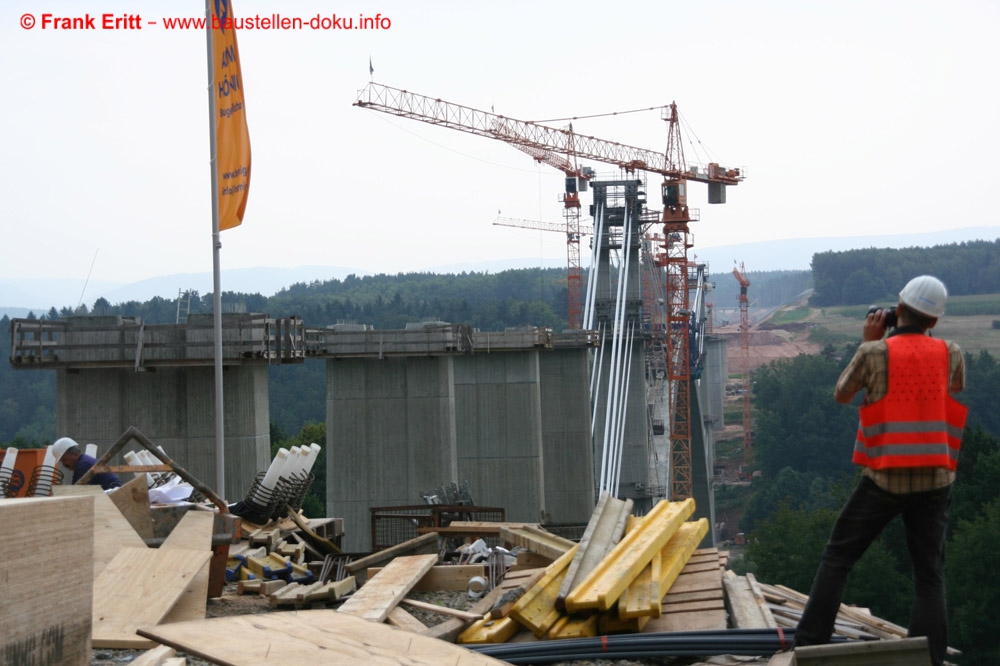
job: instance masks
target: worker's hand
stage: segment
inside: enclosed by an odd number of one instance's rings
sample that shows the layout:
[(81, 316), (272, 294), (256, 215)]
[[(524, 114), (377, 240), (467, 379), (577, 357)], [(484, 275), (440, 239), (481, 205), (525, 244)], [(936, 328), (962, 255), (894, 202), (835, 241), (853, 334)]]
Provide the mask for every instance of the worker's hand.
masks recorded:
[(886, 331), (886, 327), (885, 322), (887, 314), (887, 309), (881, 309), (876, 312), (868, 314), (863, 329), (863, 342), (880, 340), (884, 335)]

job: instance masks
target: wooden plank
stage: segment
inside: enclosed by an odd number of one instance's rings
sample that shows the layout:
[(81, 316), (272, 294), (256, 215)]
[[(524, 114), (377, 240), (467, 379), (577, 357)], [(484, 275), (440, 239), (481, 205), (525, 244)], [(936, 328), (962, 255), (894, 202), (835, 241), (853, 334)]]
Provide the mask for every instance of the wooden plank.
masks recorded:
[(93, 591), (92, 566), (94, 533), (90, 528), (94, 521), (94, 495), (66, 497), (0, 499), (0, 664), (66, 664), (70, 666), (90, 666), (91, 607)]
[(410, 632), (420, 634), (428, 627), (409, 612), (400, 606), (397, 606), (388, 612), (386, 622), (391, 625)]
[(437, 553), (433, 554), (404, 556), (396, 558), (375, 577), (370, 580), (356, 593), (336, 611), (379, 623), (383, 622), (391, 608), (396, 606), (437, 561)]
[[(419, 591), (466, 591), (471, 577), (486, 577), (485, 565), (435, 565), (417, 583), (413, 589)], [(383, 569), (381, 567), (373, 567), (366, 570), (366, 575), (369, 580)]]
[(726, 604), (730, 612), (734, 628), (745, 629), (767, 628), (767, 624), (762, 614), (748, 582), (745, 577), (736, 575), (731, 571), (727, 571), (723, 578), (723, 584), (726, 595)]
[(93, 532), (94, 536), (93, 579), (95, 580), (117, 553), (124, 547), (145, 548), (146, 544), (104, 491), (98, 486), (85, 485), (81, 486), (67, 485), (57, 485), (52, 489), (56, 497), (85, 495), (93, 497), (94, 511)]
[(501, 528), (500, 536), (507, 543), (513, 546), (518, 546), (554, 561), (558, 559), (568, 550), (575, 546), (574, 542), (535, 526), (528, 526), (519, 528)]
[(516, 563), (509, 568), (507, 573), (523, 570), (528, 570), (547, 567), (554, 560), (546, 556), (527, 550), (521, 550), (517, 552)]
[[(160, 546), (160, 550), (178, 548), (206, 552), (212, 555), (212, 541), (215, 519), (215, 512), (189, 509)], [(209, 561), (200, 570), (162, 621), (166, 623), (192, 620), (204, 618), (206, 613), (211, 562)]]
[(725, 606), (724, 599), (695, 600), (686, 602), (680, 602), (663, 606), (662, 613), (698, 613), (704, 611), (711, 611), (718, 610), (725, 611)]
[(384, 566), (399, 556), (438, 553), (439, 549), (438, 537), (436, 533), (429, 533), (424, 535), (382, 550), (365, 557), (352, 561), (345, 566), (346, 572), (359, 578), (359, 582), (364, 582), (365, 573), (368, 568)]
[(602, 492), (582, 537), (575, 556), (569, 566), (556, 599), (556, 608), (565, 608), (565, 601), (571, 590), (594, 570), (621, 539), (624, 534), (626, 517), (630, 515), (633, 504), (632, 500), (623, 500), (613, 497), (608, 492)]
[(124, 548), (109, 564), (94, 583), (92, 647), (123, 648), (149, 648), (155, 645), (150, 641), (136, 636), (136, 628), (142, 625), (148, 626), (158, 624), (174, 605), (198, 572), (210, 559), (211, 553), (181, 549), (167, 550)]
[(927, 638), (919, 637), (887, 641), (871, 641), (799, 647), (794, 649), (795, 663), (798, 666), (929, 666), (931, 662)]
[(149, 491), (147, 479), (144, 473), (111, 492), (108, 496), (142, 539), (153, 539), (154, 535), (149, 499)]
[(725, 608), (721, 606), (716, 609), (704, 609), (679, 613), (665, 612), (658, 618), (652, 619), (642, 628), (642, 632), (679, 632), (728, 629)]
[(769, 628), (774, 628), (778, 626), (770, 612), (768, 605), (758, 584), (753, 574), (748, 572), (745, 576), (751, 592), (757, 605), (762, 618), (765, 624)]
[(445, 663), (455, 666), (506, 666), (504, 662), (443, 641), (412, 633), (402, 633), (396, 628), (363, 620), (351, 615), (325, 609), (214, 618), (205, 620), (140, 628), (141, 635), (222, 666), (274, 666), (278, 664), (316, 664), (322, 654), (323, 663), (346, 665), (353, 664), (396, 664), (406, 666)]
[(130, 662), (130, 666), (163, 666), (165, 661), (172, 658), (176, 655), (175, 649), (164, 645), (160, 645), (145, 652), (134, 660)]
[(670, 593), (664, 596), (662, 603), (664, 606), (677, 603), (685, 603), (693, 601), (697, 601), (716, 600), (723, 601), (724, 597), (721, 585), (721, 577), (718, 589), (705, 590), (690, 592), (674, 593)]
[(689, 573), (686, 566), (668, 591), (668, 594), (700, 591), (718, 589), (722, 589), (722, 571), (718, 570), (714, 570)]

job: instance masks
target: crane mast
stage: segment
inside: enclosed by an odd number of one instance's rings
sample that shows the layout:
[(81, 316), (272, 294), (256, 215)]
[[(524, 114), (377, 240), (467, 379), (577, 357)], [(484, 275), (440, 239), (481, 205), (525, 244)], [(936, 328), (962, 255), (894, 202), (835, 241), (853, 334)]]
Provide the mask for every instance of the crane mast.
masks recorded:
[(744, 465), (749, 465), (752, 446), (752, 425), (749, 338), (750, 335), (748, 289), (750, 282), (746, 275), (743, 263), (733, 269), (733, 273), (740, 285), (739, 303), (740, 311), (740, 333), (742, 392), (743, 440)]
[(741, 169), (725, 167), (713, 162), (706, 165), (688, 164), (685, 160), (676, 103), (667, 106), (663, 118), (668, 124), (667, 148), (663, 152), (645, 149), (574, 133), (572, 126), (562, 129), (530, 121), (523, 121), (371, 82), (359, 92), (354, 105), (502, 141), (563, 172), (566, 176), (566, 192), (563, 200), (568, 242), (568, 278), (571, 326), (579, 326), (582, 319), (572, 303), (580, 304), (579, 237), (579, 193), (585, 172), (577, 168), (577, 159), (587, 159), (619, 167), (628, 173), (643, 171), (662, 175), (662, 236), (657, 236), (660, 250), (655, 253), (654, 263), (664, 269), (666, 311), (666, 361), (671, 410), (671, 459), (670, 498), (678, 500), (693, 496), (691, 449), (691, 355), (690, 340), (694, 324), (690, 303), (690, 272), (695, 266), (688, 258), (688, 250), (694, 245), (688, 224), (698, 219), (698, 212), (687, 205), (687, 185), (689, 181), (708, 184), (708, 203), (725, 203), (725, 186), (736, 185), (745, 178)]

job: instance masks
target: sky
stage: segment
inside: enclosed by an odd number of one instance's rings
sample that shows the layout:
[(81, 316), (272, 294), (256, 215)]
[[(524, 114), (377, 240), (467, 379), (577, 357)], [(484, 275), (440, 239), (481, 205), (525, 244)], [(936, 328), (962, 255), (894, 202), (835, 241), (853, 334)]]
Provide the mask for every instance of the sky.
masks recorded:
[[(712, 161), (743, 169), (747, 179), (727, 192), (726, 205), (707, 205), (704, 185), (691, 184), (691, 205), (700, 208), (693, 249), (796, 238), (913, 234), (999, 225), (994, 168), (1000, 147), (996, 66), (1000, 59), (1000, 4), (993, 0), (878, 0), (715, 2), (452, 2), (232, 0), (235, 17), (379, 17), (380, 30), (243, 30), (238, 36), (253, 162), (244, 224), (221, 233), (222, 284), (228, 271), (261, 267), (341, 266), (367, 273), (437, 270), (458, 264), (526, 258), (550, 265), (566, 258), (565, 238), (558, 233), (494, 226), (497, 217), (560, 222), (563, 175), (498, 141), (352, 106), (369, 80), (521, 120), (549, 120), (583, 134), (663, 152), (667, 128), (658, 110), (585, 119), (589, 116), (677, 104), (683, 121), (685, 157), (694, 164)], [(0, 223), (3, 229), (0, 282), (63, 278), (122, 283), (175, 273), (212, 272), (212, 255), (206, 43), (203, 30), (165, 30), (163, 18), (204, 17), (204, 3), (190, 1), (7, 0), (0, 7)], [(142, 30), (43, 30), (42, 15), (77, 16), (141, 16)], [(613, 166), (584, 161), (602, 176), (616, 177)], [(650, 202), (657, 201), (658, 179), (649, 176)], [(32, 30), (21, 27), (25, 13), (37, 19)]]

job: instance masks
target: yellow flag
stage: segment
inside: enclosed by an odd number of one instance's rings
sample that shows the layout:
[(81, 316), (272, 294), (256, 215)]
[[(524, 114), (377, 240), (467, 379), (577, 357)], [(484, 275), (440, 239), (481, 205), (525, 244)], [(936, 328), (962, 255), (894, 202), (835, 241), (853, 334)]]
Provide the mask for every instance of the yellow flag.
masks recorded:
[(211, 36), (215, 94), (216, 160), (220, 231), (238, 226), (242, 223), (247, 201), (251, 170), (251, 150), (246, 117), (243, 84), (236, 33), (233, 23), (232, 0), (208, 0), (211, 7)]

